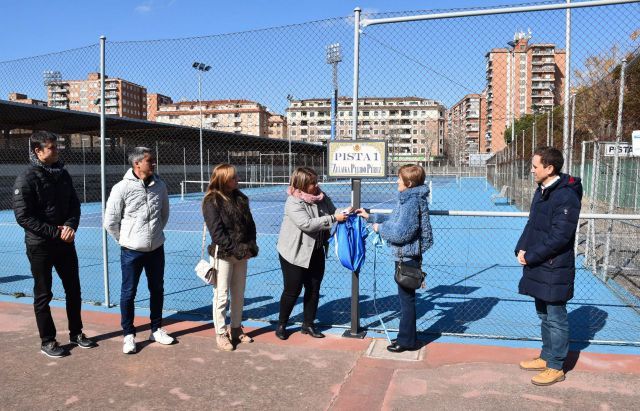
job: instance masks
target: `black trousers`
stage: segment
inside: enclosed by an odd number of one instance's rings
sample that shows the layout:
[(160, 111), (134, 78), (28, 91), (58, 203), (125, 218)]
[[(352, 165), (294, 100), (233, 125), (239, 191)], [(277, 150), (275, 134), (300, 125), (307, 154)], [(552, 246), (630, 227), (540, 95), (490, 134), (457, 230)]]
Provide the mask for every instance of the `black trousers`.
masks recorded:
[(81, 292), (79, 276), (78, 259), (74, 244), (65, 243), (60, 241), (41, 245), (27, 245), (27, 255), (30, 262), (32, 274), (34, 278), (34, 309), (40, 337), (43, 343), (55, 340), (56, 336), (56, 328), (53, 321), (49, 305), (53, 296), (52, 289), (52, 268), (55, 268), (65, 291), (69, 335), (74, 336), (82, 332), (81, 307)]
[(304, 324), (309, 325), (313, 324), (315, 319), (319, 302), (320, 290), (321, 283), (324, 275), (325, 265), (325, 260), (324, 249), (320, 248), (314, 251), (308, 268), (301, 267), (290, 263), (281, 256), (279, 256), (283, 275), (284, 288), (280, 302), (280, 308), (279, 321), (282, 325), (287, 323), (298, 298), (304, 285), (305, 290), (303, 301), (303, 310)]

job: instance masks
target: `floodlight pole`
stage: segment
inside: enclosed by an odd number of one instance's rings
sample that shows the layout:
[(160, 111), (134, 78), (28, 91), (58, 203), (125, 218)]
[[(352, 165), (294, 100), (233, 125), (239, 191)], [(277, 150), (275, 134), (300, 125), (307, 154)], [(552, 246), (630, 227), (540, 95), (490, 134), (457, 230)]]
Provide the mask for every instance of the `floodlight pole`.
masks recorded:
[(334, 140), (336, 135), (336, 128), (338, 109), (338, 63), (342, 61), (341, 47), (339, 43), (334, 43), (327, 46), (326, 53), (326, 63), (332, 65), (332, 79), (333, 89), (331, 105), (331, 125), (330, 136), (331, 140)]
[(199, 116), (199, 140), (200, 162), (200, 171), (201, 191), (204, 192), (205, 191), (203, 159), (203, 113), (202, 109), (201, 88), (202, 79), (201, 77), (202, 73), (210, 70), (211, 66), (209, 66), (204, 63), (198, 62), (193, 62), (192, 67), (198, 71), (198, 94)]
[(204, 187), (203, 180), (204, 182), (203, 161), (203, 115), (202, 111), (201, 88), (201, 77), (202, 71), (198, 69), (198, 93), (199, 115), (199, 141), (200, 163), (200, 171), (201, 191), (204, 192)]
[[(359, 71), (359, 46), (360, 24), (360, 16), (361, 10), (358, 6), (354, 11), (354, 65), (352, 115), (353, 122), (352, 125), (352, 139), (357, 141), (358, 129), (358, 105)], [(359, 271), (352, 271), (351, 311), (351, 327), (343, 333), (343, 337), (364, 339), (366, 331), (360, 329), (359, 290)], [(360, 208), (361, 196), (361, 179), (351, 179), (352, 190), (351, 193), (352, 201), (352, 205), (355, 209)]]
[[(105, 52), (106, 38), (104, 35), (100, 37), (100, 96), (100, 154), (101, 160), (100, 164), (101, 192), (101, 207), (102, 221), (104, 224), (106, 205), (106, 156), (105, 151), (106, 129), (105, 93)], [(109, 279), (108, 254), (107, 239), (107, 234), (106, 230), (103, 226), (101, 231), (102, 243), (103, 274), (105, 306), (110, 308)]]

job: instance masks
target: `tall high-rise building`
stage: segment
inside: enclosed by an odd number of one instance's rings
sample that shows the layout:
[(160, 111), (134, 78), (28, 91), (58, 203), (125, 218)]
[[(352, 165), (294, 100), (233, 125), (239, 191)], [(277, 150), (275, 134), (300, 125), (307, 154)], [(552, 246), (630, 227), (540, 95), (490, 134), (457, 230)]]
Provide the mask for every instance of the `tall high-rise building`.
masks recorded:
[[(422, 162), (432, 156), (443, 156), (444, 149), (445, 107), (436, 100), (415, 97), (364, 97), (359, 100), (358, 128), (359, 138), (384, 139), (388, 141), (390, 157), (409, 162)], [(288, 135), (294, 140), (309, 142), (320, 142), (330, 139), (331, 121), (331, 101), (327, 98), (291, 100), (287, 112)], [(336, 123), (336, 139), (352, 139), (352, 99), (341, 96), (338, 100), (338, 115)]]
[(563, 99), (563, 87), (566, 52), (556, 48), (554, 44), (529, 44), (530, 34), (520, 32), (515, 34), (510, 48), (495, 48), (486, 54), (486, 78), (487, 82), (486, 93), (486, 131), (484, 135), (486, 152), (496, 152), (502, 150), (506, 145), (504, 133), (512, 121), (526, 114), (549, 111)]
[(447, 155), (454, 165), (469, 164), (469, 155), (478, 153), (484, 150), (485, 118), (485, 108), (486, 104), (484, 96), (480, 94), (468, 94), (450, 108), (447, 112), (447, 118), (445, 148)]
[[(59, 108), (96, 113), (100, 112), (100, 73), (89, 73), (87, 80), (57, 80), (48, 82), (47, 89), (49, 106)], [(146, 88), (131, 82), (118, 78), (105, 78), (105, 114), (138, 119), (147, 119), (147, 107)]]

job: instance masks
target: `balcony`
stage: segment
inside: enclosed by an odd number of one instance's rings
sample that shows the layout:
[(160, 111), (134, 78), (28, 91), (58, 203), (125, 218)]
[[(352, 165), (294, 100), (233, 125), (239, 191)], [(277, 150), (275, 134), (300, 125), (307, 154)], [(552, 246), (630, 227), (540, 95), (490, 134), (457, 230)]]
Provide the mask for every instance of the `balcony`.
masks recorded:
[(532, 54), (538, 56), (538, 55), (549, 56), (553, 56), (554, 54), (554, 50), (553, 48), (550, 48), (546, 49), (535, 49)]
[(105, 85), (105, 90), (117, 90), (118, 88), (118, 87), (117, 83), (110, 83)]
[(118, 106), (118, 102), (116, 101), (110, 100), (112, 101), (106, 101), (105, 106), (106, 107), (116, 107)]
[(66, 103), (53, 103), (49, 105), (51, 107), (61, 109), (68, 109), (69, 107), (70, 106)]
[(105, 112), (106, 114), (111, 115), (117, 115), (119, 114), (117, 109), (106, 109)]
[(52, 102), (53, 101), (68, 101), (68, 97), (65, 95), (55, 95), (51, 97)]
[(63, 87), (53, 87), (51, 88), (50, 89), (51, 93), (64, 93), (68, 92), (68, 89)]

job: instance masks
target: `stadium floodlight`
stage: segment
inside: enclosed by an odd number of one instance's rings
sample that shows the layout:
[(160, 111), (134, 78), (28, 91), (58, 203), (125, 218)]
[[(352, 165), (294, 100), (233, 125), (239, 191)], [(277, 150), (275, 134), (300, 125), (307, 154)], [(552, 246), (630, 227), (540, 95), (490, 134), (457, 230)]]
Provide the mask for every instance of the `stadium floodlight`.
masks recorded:
[(50, 84), (62, 81), (61, 71), (49, 70), (47, 70), (43, 72), (43, 80), (45, 87), (48, 87)]
[(338, 63), (342, 61), (342, 56), (340, 43), (334, 43), (326, 46), (326, 63), (332, 65), (333, 71), (332, 69), (333, 74), (332, 78), (333, 82), (333, 94), (332, 98), (331, 121), (331, 140), (335, 140), (336, 130), (336, 125), (338, 101)]
[(203, 156), (203, 115), (202, 111), (201, 90), (202, 86), (201, 74), (204, 72), (208, 72), (212, 67), (202, 62), (193, 62), (192, 67), (197, 70), (198, 74), (198, 92), (199, 114), (200, 119), (199, 132), (200, 159), (200, 171), (201, 191), (204, 192), (205, 188), (204, 179)]

